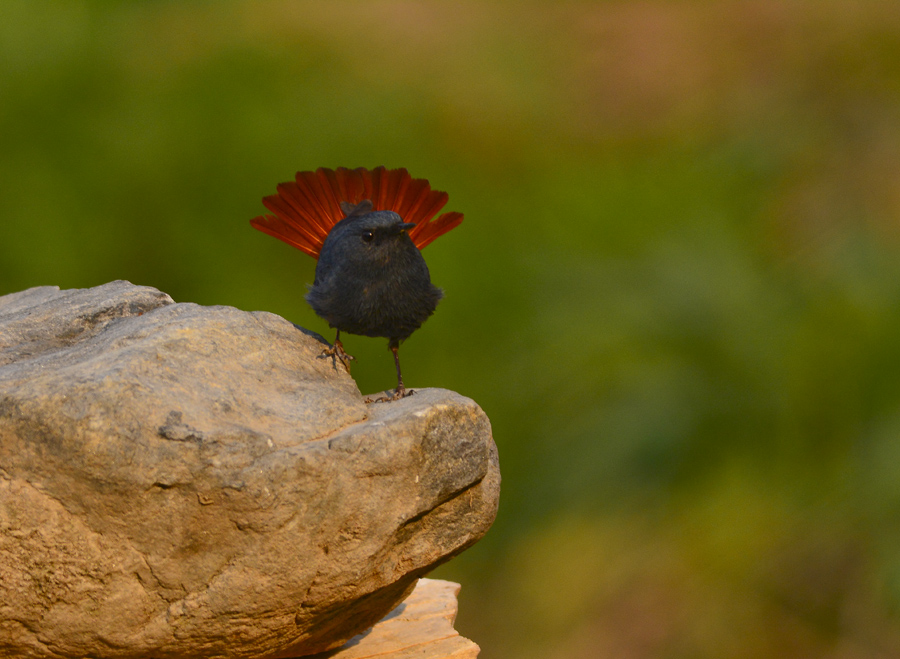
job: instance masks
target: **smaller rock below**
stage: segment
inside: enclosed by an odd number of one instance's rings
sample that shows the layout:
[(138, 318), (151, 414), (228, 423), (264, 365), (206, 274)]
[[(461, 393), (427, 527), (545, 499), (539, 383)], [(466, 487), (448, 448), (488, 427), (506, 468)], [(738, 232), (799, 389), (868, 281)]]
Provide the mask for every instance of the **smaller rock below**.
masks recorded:
[(448, 581), (420, 578), (412, 593), (400, 604), (369, 630), (354, 637), (340, 648), (308, 657), (305, 659), (370, 659), (376, 657), (380, 659), (444, 659), (477, 659), (480, 649), (477, 644), (461, 636), (453, 627), (458, 609), (457, 597), (461, 585)]

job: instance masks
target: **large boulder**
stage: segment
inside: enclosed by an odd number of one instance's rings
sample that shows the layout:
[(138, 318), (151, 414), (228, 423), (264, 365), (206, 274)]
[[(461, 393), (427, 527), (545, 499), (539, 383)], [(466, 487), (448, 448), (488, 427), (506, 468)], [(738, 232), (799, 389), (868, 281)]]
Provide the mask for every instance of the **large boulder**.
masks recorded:
[(411, 591), (417, 578), (477, 541), (493, 522), (499, 497), (499, 469), (488, 419), (473, 401), (446, 390), (424, 389), (400, 401), (367, 405), (350, 376), (321, 355), (323, 339), (270, 313), (177, 303), (155, 289), (114, 282), (91, 289), (67, 290), (44, 286), (0, 298), (0, 657), (192, 657), (290, 657), (334, 648), (381, 618)]

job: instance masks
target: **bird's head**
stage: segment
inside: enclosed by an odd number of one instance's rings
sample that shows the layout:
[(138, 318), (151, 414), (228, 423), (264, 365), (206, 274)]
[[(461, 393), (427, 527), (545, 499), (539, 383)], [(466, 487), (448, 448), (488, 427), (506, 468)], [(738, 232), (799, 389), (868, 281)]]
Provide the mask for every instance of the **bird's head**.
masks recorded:
[(403, 255), (418, 252), (408, 232), (417, 225), (406, 222), (394, 211), (371, 211), (371, 202), (365, 201), (355, 206), (349, 206), (344, 209), (347, 216), (333, 227), (325, 241), (320, 258), (338, 258), (355, 262), (378, 263), (386, 263), (399, 258)]

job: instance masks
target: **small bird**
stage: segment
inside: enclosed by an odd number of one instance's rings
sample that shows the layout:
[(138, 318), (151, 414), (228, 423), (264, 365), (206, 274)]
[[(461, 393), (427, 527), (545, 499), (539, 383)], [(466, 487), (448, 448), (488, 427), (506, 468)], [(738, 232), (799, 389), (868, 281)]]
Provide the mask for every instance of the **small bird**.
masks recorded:
[(313, 283), (306, 297), (313, 310), (336, 330), (334, 345), (322, 354), (340, 360), (349, 373), (349, 361), (355, 359), (344, 351), (340, 338), (341, 331), (352, 334), (387, 338), (396, 366), (398, 384), (393, 396), (377, 400), (396, 400), (414, 392), (404, 387), (398, 353), (400, 343), (409, 337), (434, 312), (443, 292), (433, 285), (421, 249), (462, 222), (463, 214), (450, 211), (434, 218), (448, 201), (448, 193), (432, 190), (426, 179), (413, 179), (404, 168), (388, 170), (383, 167), (349, 169), (341, 167), (335, 170), (322, 168), (297, 173), (295, 181), (278, 184), (277, 194), (263, 198), (263, 205), (274, 214), (256, 217), (250, 221), (252, 226), (301, 250), (318, 260)]

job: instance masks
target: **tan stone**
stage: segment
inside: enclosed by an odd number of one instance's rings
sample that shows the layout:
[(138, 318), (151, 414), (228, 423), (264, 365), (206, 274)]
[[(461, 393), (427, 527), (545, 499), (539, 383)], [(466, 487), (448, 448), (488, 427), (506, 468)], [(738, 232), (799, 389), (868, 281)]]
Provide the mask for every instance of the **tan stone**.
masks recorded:
[(92, 289), (61, 291), (47, 286), (0, 298), (0, 657), (273, 658), (312, 653), (335, 647), (381, 618), (409, 593), (417, 578), (480, 539), (495, 518), (499, 491), (497, 458), (488, 420), (474, 402), (450, 391), (427, 389), (394, 403), (366, 405), (352, 378), (320, 356), (323, 339), (270, 313), (176, 303), (155, 289), (115, 282)]
[(341, 648), (316, 655), (309, 659), (370, 659), (377, 657), (384, 659), (476, 659), (480, 649), (475, 643), (459, 635), (454, 626), (458, 607), (457, 596), (460, 590), (459, 584), (446, 581), (423, 578), (419, 580), (413, 592), (398, 606), (369, 630), (353, 638)]

